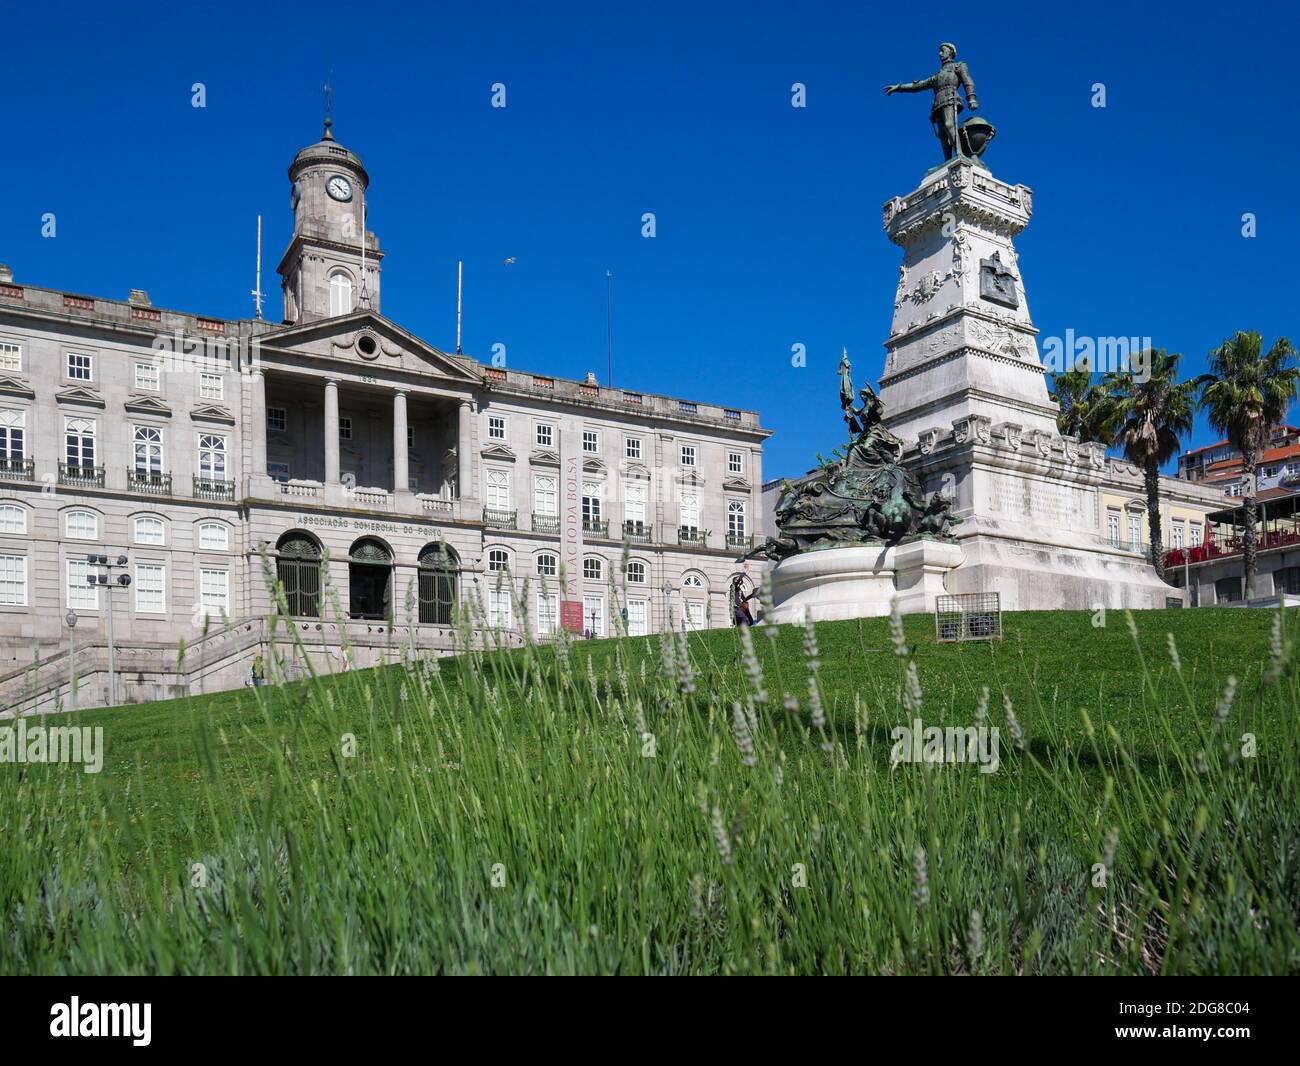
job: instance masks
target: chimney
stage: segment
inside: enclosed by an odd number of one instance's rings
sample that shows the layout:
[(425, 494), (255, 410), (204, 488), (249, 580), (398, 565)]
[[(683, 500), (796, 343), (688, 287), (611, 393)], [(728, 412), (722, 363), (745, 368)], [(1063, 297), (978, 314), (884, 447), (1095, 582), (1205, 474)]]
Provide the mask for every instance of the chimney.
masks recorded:
[(146, 291), (141, 289), (131, 289), (128, 298), (128, 303), (147, 307), (151, 306), (151, 302)]
[(0, 263), (0, 283), (11, 283), (13, 280), (13, 275), (12, 270), (8, 265)]

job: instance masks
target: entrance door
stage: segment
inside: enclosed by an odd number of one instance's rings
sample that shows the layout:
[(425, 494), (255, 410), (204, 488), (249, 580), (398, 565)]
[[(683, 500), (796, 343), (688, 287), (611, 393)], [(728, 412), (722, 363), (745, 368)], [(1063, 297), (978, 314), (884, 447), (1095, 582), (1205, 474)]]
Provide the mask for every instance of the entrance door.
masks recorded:
[(382, 620), (388, 617), (391, 605), (392, 557), (387, 547), (378, 541), (364, 539), (353, 544), (349, 559), (349, 613), (352, 618)]

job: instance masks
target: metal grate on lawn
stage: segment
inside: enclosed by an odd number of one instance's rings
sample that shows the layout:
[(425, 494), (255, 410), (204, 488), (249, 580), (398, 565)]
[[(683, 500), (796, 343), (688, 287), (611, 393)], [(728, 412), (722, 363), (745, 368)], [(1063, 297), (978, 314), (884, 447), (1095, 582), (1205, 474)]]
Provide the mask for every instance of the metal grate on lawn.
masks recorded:
[(939, 642), (955, 642), (1001, 640), (1002, 636), (1000, 593), (970, 593), (954, 595), (937, 596), (935, 614), (936, 637)]

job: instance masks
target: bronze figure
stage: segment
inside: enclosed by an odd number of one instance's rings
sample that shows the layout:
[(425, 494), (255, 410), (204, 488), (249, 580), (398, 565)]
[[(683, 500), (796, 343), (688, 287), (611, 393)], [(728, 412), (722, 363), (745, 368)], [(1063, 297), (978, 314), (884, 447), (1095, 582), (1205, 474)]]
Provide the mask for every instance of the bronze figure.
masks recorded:
[(932, 90), (934, 95), (930, 115), (931, 123), (942, 147), (945, 161), (956, 157), (970, 159), (979, 156), (993, 135), (993, 127), (981, 120), (968, 119), (968, 125), (978, 124), (978, 129), (959, 128), (957, 117), (963, 109), (960, 90), (965, 89), (967, 103), (972, 113), (979, 108), (974, 82), (964, 62), (956, 61), (956, 47), (946, 41), (939, 48), (940, 68), (935, 74), (919, 81), (893, 84), (885, 87), (885, 92), (891, 95), (898, 92), (911, 93)]

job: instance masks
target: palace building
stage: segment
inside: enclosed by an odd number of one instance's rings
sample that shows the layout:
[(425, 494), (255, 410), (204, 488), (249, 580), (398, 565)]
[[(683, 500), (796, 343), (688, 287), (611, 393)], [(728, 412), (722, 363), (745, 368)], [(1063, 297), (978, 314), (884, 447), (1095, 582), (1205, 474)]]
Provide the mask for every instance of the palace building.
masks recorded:
[[(280, 265), (285, 320), (231, 319), (158, 309), (141, 290), (118, 301), (23, 284), (0, 267), (0, 714), (69, 706), (69, 677), (76, 674), (78, 707), (107, 702), (110, 596), (118, 703), (237, 686), (256, 654), (290, 663), (288, 673), (345, 667), (372, 665), (410, 651), (447, 652), (456, 605), (471, 611), (488, 639), (518, 643), (525, 628), (545, 638), (562, 625), (598, 636), (729, 625), (728, 585), (739, 555), (762, 534), (762, 445), (769, 433), (751, 411), (498, 367), (438, 349), (381, 314), (382, 250), (365, 225), (369, 177), (360, 158), (333, 139), (328, 120), (322, 139), (297, 153), (290, 168), (294, 231)], [(292, 627), (275, 624), (271, 575), (282, 585)]]

